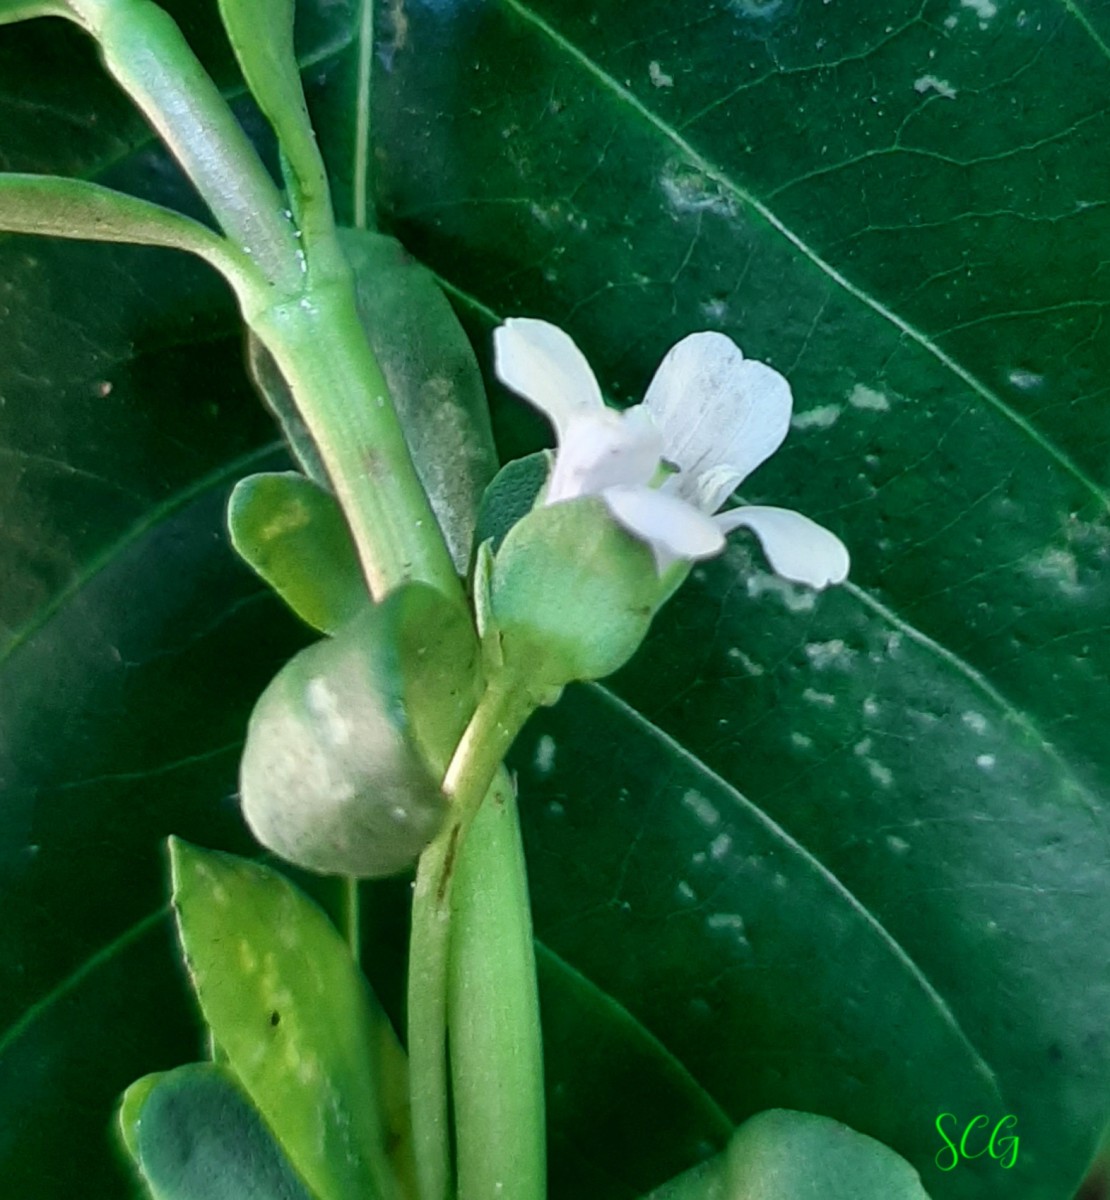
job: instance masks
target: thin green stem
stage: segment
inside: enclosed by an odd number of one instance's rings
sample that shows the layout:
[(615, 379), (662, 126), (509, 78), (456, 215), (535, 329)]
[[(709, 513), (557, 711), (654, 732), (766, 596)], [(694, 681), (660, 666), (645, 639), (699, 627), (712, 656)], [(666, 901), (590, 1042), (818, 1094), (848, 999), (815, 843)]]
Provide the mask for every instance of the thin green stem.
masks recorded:
[(493, 781), (504, 756), (532, 709), (526, 693), (506, 680), (498, 680), (487, 689), (451, 761), (443, 785), (452, 807), (442, 830), (420, 858), (414, 889), (408, 986), (408, 1040), (413, 1133), (420, 1200), (448, 1200), (451, 1179), (446, 1050), (447, 1000), (452, 885), (462, 841)]
[(359, 892), (359, 882), (356, 877), (350, 876), (343, 879), (344, 921), (344, 932), (352, 958), (357, 967), (361, 961), (361, 926)]
[(546, 1194), (546, 1143), (542, 1050), (535, 956), (525, 864), (515, 794), (505, 770), (478, 811), (458, 855), (453, 894), (449, 956), (448, 1027), (458, 1200), (483, 1200), (511, 1194), (514, 1200), (543, 1200)]
[(410, 579), (429, 583), (448, 596), (461, 596), (461, 586), (438, 525), (418, 477), (383, 376), (364, 336), (349, 275), (312, 289), (311, 294), (293, 302), (273, 305), (260, 311), (252, 309), (250, 296), (243, 298), (245, 319), (276, 361), (323, 462), (351, 530), (370, 593), (378, 599)]
[(375, 0), (362, 0), (359, 19), (356, 108), (355, 119), (355, 148), (353, 177), (353, 225), (359, 229), (375, 228), (376, 224), (369, 197), (371, 85), (373, 58)]

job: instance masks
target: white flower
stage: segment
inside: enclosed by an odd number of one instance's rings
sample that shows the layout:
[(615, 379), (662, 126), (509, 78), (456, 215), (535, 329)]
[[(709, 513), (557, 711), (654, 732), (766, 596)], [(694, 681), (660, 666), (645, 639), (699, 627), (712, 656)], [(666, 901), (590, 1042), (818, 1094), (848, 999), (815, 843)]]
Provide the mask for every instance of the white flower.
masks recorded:
[[(786, 379), (768, 365), (748, 360), (727, 336), (713, 332), (692, 333), (674, 346), (660, 364), (642, 404), (621, 412), (606, 407), (597, 381), (583, 354), (566, 333), (541, 319), (511, 318), (495, 331), (495, 368), (499, 379), (545, 414), (554, 425), (559, 445), (545, 496), (546, 505), (593, 494), (600, 497), (621, 526), (651, 546), (660, 572), (675, 561), (708, 558), (722, 551), (726, 534), (743, 525), (757, 536), (774, 571), (783, 578), (819, 589), (845, 580), (849, 567), (849, 552), (835, 535), (801, 514), (776, 507), (744, 506), (717, 513), (732, 491), (782, 444), (791, 423), (792, 395)], [(678, 470), (659, 481), (668, 466)]]

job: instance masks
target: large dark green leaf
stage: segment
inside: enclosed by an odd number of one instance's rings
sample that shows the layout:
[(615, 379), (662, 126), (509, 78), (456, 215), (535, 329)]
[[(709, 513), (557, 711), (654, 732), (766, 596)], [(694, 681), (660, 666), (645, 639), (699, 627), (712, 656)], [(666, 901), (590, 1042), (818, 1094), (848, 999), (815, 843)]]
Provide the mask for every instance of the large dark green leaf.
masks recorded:
[[(800, 416), (788, 447), (751, 481), (750, 499), (796, 506), (836, 528), (854, 551), (852, 584), (818, 598), (775, 582), (746, 542), (695, 575), (613, 689), (577, 689), (533, 727), (517, 755), (539, 932), (588, 988), (549, 989), (546, 1018), (562, 1091), (551, 1098), (556, 1196), (636, 1197), (722, 1143), (702, 1104), (736, 1122), (768, 1106), (818, 1111), (890, 1143), (916, 1166), (934, 1200), (1009, 1196), (1065, 1200), (1107, 1116), (1110, 896), (1105, 805), (1110, 749), (1098, 726), (1109, 701), (1106, 349), (1101, 333), (1110, 238), (1105, 199), (1110, 21), (1093, 2), (725, 0), (703, 4), (491, 0), (380, 6), (376, 54), (359, 53), (357, 5), (304, 0), (299, 45), (343, 220), (357, 225), (369, 165), (401, 239), (457, 290), (483, 356), (491, 318), (523, 312), (560, 321), (582, 342), (611, 396), (636, 399), (668, 345), (694, 328), (719, 328), (790, 375)], [(20, 1195), (122, 1194), (106, 1139), (113, 1095), (136, 1075), (195, 1057), (199, 1048), (163, 924), (160, 838), (170, 830), (206, 845), (247, 848), (232, 802), (236, 751), (252, 698), (302, 636), (233, 561), (219, 537), (221, 495), (273, 436), (244, 384), (229, 300), (206, 269), (158, 253), (11, 239), (0, 245), (0, 622), (13, 641), (0, 670), (2, 1081), (3, 1176)], [(0, 166), (75, 174), (177, 205), (188, 197), (72, 29), (47, 21), (0, 30)], [(980, 1158), (944, 1175), (934, 1167), (936, 1113), (1018, 1115), (1022, 1154), (1010, 1172)], [(653, 1089), (595, 1061), (591, 1033), (612, 1010), (641, 1025), (643, 1062), (677, 1064), (690, 1088)], [(223, 86), (237, 87), (210, 1), (173, 5)], [(510, 399), (494, 414), (505, 451), (534, 450), (545, 430)], [(626, 1119), (611, 1156), (585, 1105)], [(373, 64), (373, 148), (355, 116)], [(661, 1150), (652, 1138), (664, 1094), (679, 1134)]]
[[(724, 3), (702, 6), (502, 2), (412, 9), (382, 87), (383, 184), (403, 238), (480, 310), (548, 316), (574, 332), (614, 396), (637, 398), (666, 347), (693, 328), (719, 328), (790, 375), (800, 415), (788, 448), (752, 481), (751, 500), (795, 505), (841, 532), (854, 553), (852, 585), (820, 597), (776, 583), (746, 544), (698, 573), (612, 692), (580, 693), (539, 725), (519, 761), (555, 766), (523, 777), (539, 931), (573, 965), (614, 993), (682, 1060), (736, 1120), (773, 1103), (820, 1110), (887, 1141), (913, 1161), (936, 1196), (1069, 1195), (1107, 1114), (1108, 996), (1103, 949), (1110, 926), (1105, 789), (1110, 757), (1098, 724), (1107, 704), (1107, 419), (1099, 388), (1110, 364), (1099, 332), (1106, 287), (1096, 270), (1110, 243), (1096, 170), (1109, 127), (1107, 48), (1073, 5)], [(1015, 1112), (1027, 1136), (1013, 1172), (979, 1160), (943, 1176), (933, 1165), (936, 1113)], [(515, 446), (532, 446), (510, 416), (500, 430)]]

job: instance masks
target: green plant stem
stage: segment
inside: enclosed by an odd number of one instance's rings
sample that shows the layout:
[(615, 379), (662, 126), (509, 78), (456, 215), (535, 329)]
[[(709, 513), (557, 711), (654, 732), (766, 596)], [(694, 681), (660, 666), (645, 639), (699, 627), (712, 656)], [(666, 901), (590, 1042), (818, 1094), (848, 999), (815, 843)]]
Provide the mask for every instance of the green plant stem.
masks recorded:
[(349, 875), (342, 880), (344, 907), (343, 911), (344, 933), (353, 961), (359, 966), (361, 959), (361, 930), (359, 892), (359, 879)]
[(542, 1048), (534, 945), (525, 866), (515, 793), (504, 769), (480, 808), (459, 851), (454, 883), (449, 957), (448, 1024), (458, 1200), (482, 1200), (511, 1195), (514, 1200), (542, 1200), (546, 1193), (546, 1160)]
[(300, 250), (282, 196), (215, 84), (204, 70), (171, 17), (151, 0), (68, 0), (67, 7), (77, 21), (97, 40), (105, 66), (138, 107), (180, 163), (233, 243), (254, 261), (271, 286), (281, 295), (295, 295), (303, 285)]
[(532, 708), (525, 689), (516, 688), (508, 678), (501, 678), (491, 683), (478, 706), (455, 753), (443, 782), (451, 807), (446, 824), (420, 859), (414, 889), (408, 984), (408, 1040), (413, 1133), (420, 1200), (447, 1200), (451, 1181), (446, 1048), (448, 967), (451, 923), (452, 884), (462, 842), (506, 754)]
[(376, 599), (411, 579), (428, 583), (450, 597), (461, 597), (461, 584), (416, 471), (381, 371), (367, 343), (358, 315), (349, 271), (345, 277), (317, 287), (298, 300), (252, 311), (250, 296), (244, 300), (244, 316), (277, 363), (323, 462), (351, 530), (369, 590)]
[[(234, 244), (255, 267), (229, 276), (248, 323), (272, 355), (291, 390), (351, 528), (369, 590), (377, 599), (408, 580), (420, 580), (461, 599), (461, 586), (415, 468), (380, 369), (368, 345), (358, 316), (352, 275), (338, 244), (330, 215), (316, 218), (300, 244), (281, 195), (222, 97), (169, 16), (150, 0), (65, 0), (68, 13), (97, 39), (106, 65), (174, 153)], [(326, 188), (316, 198), (327, 205)]]
[(376, 0), (361, 0), (358, 29), (358, 57), (357, 68), (358, 90), (356, 100), (355, 160), (352, 203), (353, 226), (358, 229), (376, 229), (376, 218), (370, 197), (369, 176), (371, 162), (370, 147), (370, 122), (372, 70), (374, 61), (374, 20)]

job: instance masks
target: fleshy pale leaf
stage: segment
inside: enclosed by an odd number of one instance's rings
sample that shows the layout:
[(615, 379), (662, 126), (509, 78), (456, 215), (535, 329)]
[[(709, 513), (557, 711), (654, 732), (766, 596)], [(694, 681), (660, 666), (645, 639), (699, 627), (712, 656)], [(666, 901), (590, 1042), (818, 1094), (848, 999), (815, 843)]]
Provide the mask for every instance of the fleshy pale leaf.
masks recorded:
[(807, 1113), (773, 1109), (751, 1118), (733, 1135), (726, 1152), (652, 1192), (646, 1200), (893, 1200), (930, 1200), (916, 1171), (902, 1158), (881, 1143), (828, 1118)]
[(339, 506), (331, 493), (297, 472), (255, 474), (242, 479), (233, 490), (228, 505), (228, 525), (231, 541), (240, 555), (306, 623), (325, 633), (333, 633), (369, 602), (353, 542)]
[(305, 649), (284, 666), (260, 698), (250, 720), (239, 777), (244, 816), (261, 843), (288, 861), (312, 871), (377, 878), (408, 868), (435, 834), (447, 810), (438, 782), (476, 700), (477, 645), (466, 614), (430, 587), (411, 584), (376, 605), (368, 605), (332, 637)]
[(230, 1068), (318, 1200), (344, 1200), (353, 1195), (389, 1200), (396, 1194), (385, 1148), (375, 1064), (374, 1024), (364, 981), (342, 939), (320, 909), (276, 871), (234, 856), (198, 849), (176, 838), (170, 842), (174, 908), (189, 974), (213, 1037)]
[(490, 541), (494, 552), (513, 526), (531, 511), (550, 472), (552, 457), (551, 451), (539, 451), (507, 463), (497, 474), (485, 490), (478, 513), (476, 539), (478, 544)]
[(313, 1200), (260, 1116), (226, 1069), (215, 1064), (194, 1064), (137, 1081), (124, 1095), (120, 1114), (125, 1140), (153, 1200)]

